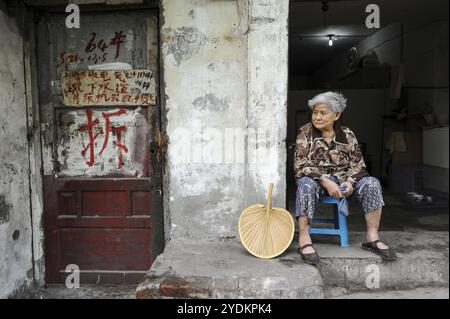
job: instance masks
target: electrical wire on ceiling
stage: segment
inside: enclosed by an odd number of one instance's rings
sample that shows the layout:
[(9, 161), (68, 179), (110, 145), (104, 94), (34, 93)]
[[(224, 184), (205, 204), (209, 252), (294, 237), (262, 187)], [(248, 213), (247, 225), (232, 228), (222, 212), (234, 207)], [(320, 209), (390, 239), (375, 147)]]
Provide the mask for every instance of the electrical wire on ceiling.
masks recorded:
[[(364, 38), (368, 36), (369, 35), (343, 35), (331, 33), (332, 34), (328, 33), (329, 34), (317, 35), (290, 35), (290, 37), (295, 37), (301, 40), (305, 39), (306, 38), (322, 38), (328, 40), (328, 44), (329, 46), (333, 46), (334, 42), (340, 38), (348, 38), (352, 37), (357, 38)], [(327, 30), (327, 14), (330, 8), (328, 1), (322, 1), (322, 5), (321, 9), (323, 13), (323, 28)], [(300, 1), (303, 2), (308, 2), (306, 1)]]

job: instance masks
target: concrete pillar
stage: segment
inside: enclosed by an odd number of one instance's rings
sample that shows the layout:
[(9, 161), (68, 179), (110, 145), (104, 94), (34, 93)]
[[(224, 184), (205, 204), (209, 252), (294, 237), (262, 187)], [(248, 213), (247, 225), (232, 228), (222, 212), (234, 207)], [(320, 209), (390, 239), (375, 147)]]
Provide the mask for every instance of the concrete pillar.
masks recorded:
[[(195, 239), (232, 237), (238, 235), (237, 223), (241, 211), (250, 204), (265, 202), (269, 182), (274, 182), (274, 205), (285, 207), (286, 126), (288, 21), (288, 0), (217, 1), (203, 0), (162, 0), (162, 47), (163, 89), (165, 115), (164, 124), (168, 137), (167, 161), (165, 183), (165, 227), (166, 239), (181, 237)], [(272, 140), (263, 138), (266, 132), (272, 135)]]
[[(287, 110), (288, 74), (288, 18), (289, 0), (278, 1), (268, 0), (252, 0), (250, 8), (250, 26), (248, 34), (248, 103), (247, 116), (249, 135), (249, 142), (247, 146), (247, 154), (248, 158), (245, 185), (245, 206), (265, 200), (270, 182), (274, 183), (274, 189), (272, 195), (274, 207), (285, 207), (286, 189), (286, 137), (287, 125), (286, 114)], [(258, 141), (266, 142), (269, 136), (270, 147)], [(255, 131), (258, 138), (251, 138)]]

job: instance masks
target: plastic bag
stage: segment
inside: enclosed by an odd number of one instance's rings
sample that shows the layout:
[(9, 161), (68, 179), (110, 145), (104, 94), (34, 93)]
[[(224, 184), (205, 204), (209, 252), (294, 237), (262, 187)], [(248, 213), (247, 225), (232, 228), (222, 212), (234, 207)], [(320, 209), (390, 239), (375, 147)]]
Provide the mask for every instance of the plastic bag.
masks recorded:
[(348, 207), (348, 203), (345, 197), (343, 197), (343, 198), (339, 200), (338, 208), (338, 212), (343, 215), (346, 216), (348, 216), (349, 211)]
[[(339, 200), (338, 207), (338, 212), (341, 214), (345, 216), (348, 216), (349, 212), (348, 203), (345, 196)], [(341, 192), (346, 191), (344, 190), (348, 187), (344, 184), (340, 186), (340, 188)]]

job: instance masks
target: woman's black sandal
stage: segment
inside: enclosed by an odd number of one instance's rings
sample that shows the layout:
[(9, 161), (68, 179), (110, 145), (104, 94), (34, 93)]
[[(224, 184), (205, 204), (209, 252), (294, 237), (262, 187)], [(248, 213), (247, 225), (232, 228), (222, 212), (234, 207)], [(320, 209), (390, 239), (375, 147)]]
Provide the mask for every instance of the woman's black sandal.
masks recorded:
[(306, 244), (298, 248), (298, 251), (304, 261), (309, 264), (316, 265), (319, 263), (320, 259), (320, 258), (316, 250), (314, 253), (304, 254), (302, 252), (305, 248), (309, 247), (313, 247), (313, 245), (311, 244)]
[(377, 247), (377, 243), (381, 242), (381, 240), (376, 240), (372, 242), (367, 242), (362, 244), (362, 248), (366, 250), (370, 251), (378, 255), (384, 259), (385, 260), (393, 261), (397, 259), (397, 256), (394, 250), (390, 248), (385, 249), (381, 249)]

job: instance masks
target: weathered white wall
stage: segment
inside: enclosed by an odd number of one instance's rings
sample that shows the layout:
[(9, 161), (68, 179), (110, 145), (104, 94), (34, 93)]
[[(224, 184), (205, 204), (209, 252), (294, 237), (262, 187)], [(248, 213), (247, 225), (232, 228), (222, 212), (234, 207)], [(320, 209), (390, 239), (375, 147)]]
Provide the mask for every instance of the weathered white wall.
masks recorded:
[(165, 106), (167, 122), (166, 129), (169, 141), (167, 171), (169, 177), (166, 209), (170, 215), (170, 230), (166, 232), (166, 236), (192, 238), (229, 236), (234, 234), (239, 210), (243, 207), (244, 194), (242, 190), (245, 168), (244, 163), (223, 163), (223, 156), (217, 159), (218, 163), (208, 163), (208, 159), (212, 157), (214, 150), (210, 152), (207, 147), (217, 145), (221, 152), (226, 148), (219, 146), (223, 139), (202, 135), (209, 128), (210, 132), (224, 135), (226, 128), (243, 130), (245, 125), (246, 79), (246, 37), (236, 32), (239, 19), (236, 1), (187, 0), (182, 2), (174, 0), (164, 0), (163, 5), (163, 24), (161, 28), (164, 76)]
[[(274, 205), (284, 207), (285, 185), (284, 177), (285, 163), (285, 149), (284, 145), (287, 89), (287, 19), (288, 1), (254, 0), (247, 13), (245, 1), (173, 0), (162, 0), (162, 55), (164, 74), (162, 89), (165, 95), (166, 129), (168, 141), (165, 193), (166, 239), (177, 237), (196, 238), (211, 238), (237, 236), (237, 224), (239, 215), (246, 206), (258, 202), (264, 202), (269, 182), (274, 182)], [(276, 133), (268, 156), (258, 158), (254, 131), (269, 129)], [(229, 132), (235, 135), (235, 141), (230, 143)], [(250, 21), (248, 31), (246, 27), (246, 20)]]
[[(258, 152), (265, 146), (261, 143), (253, 144), (250, 139), (247, 149), (249, 161), (245, 189), (246, 198), (245, 205), (247, 206), (266, 198), (269, 183), (274, 183), (274, 189), (272, 194), (274, 207), (285, 207), (286, 195), (286, 146), (288, 78), (288, 19), (289, 1), (260, 0), (251, 2), (250, 13), (250, 30), (248, 34), (248, 127), (255, 130), (264, 129), (268, 130), (270, 149), (267, 155)], [(260, 136), (258, 131), (258, 142)]]
[(27, 136), (27, 123), (23, 51), (23, 39), (20, 24), (16, 19), (7, 15), (4, 3), (0, 1), (0, 62), (0, 180), (0, 299), (25, 292), (32, 283), (33, 277), (30, 206), (28, 149)]

